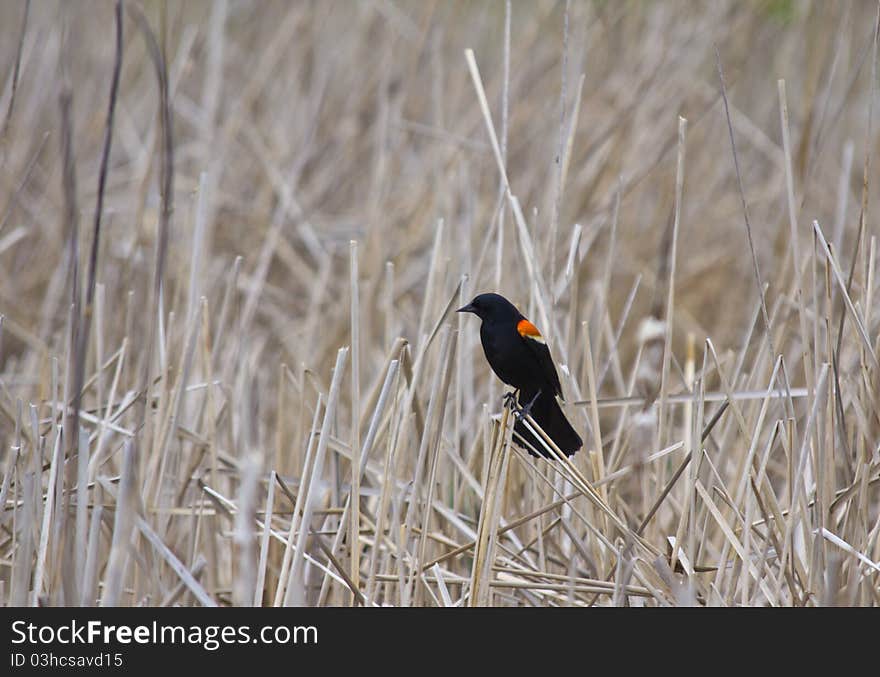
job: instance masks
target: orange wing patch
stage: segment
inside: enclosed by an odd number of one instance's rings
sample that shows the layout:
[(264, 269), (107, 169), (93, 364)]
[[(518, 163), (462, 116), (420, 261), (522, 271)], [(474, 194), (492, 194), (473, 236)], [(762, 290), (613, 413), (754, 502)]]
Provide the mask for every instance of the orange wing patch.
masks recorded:
[(517, 329), (521, 336), (534, 340), (540, 343), (545, 343), (545, 341), (538, 329), (529, 321), (524, 318), (517, 323)]

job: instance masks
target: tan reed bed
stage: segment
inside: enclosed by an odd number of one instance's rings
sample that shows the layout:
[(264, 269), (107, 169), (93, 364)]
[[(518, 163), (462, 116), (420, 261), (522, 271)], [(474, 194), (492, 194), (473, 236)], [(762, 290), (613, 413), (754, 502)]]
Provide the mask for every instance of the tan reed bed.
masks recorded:
[[(877, 311), (875, 197), (877, 6), (870, 3), (680, 3), (265, 3), (255, 12), (234, 3), (136, 3), (110, 3), (5, 3), (0, 176), (0, 603), (5, 605), (724, 606), (877, 605), (880, 601), (880, 318)], [(510, 297), (548, 336), (583, 450), (567, 460), (546, 439), (551, 460), (533, 458), (511, 442), (512, 422), (473, 328), (451, 311), (488, 289)]]

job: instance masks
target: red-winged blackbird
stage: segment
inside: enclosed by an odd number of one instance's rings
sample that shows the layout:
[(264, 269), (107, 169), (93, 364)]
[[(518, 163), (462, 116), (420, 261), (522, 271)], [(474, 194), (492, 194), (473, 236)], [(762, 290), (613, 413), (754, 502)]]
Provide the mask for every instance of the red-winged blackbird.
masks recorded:
[[(560, 381), (546, 342), (536, 327), (520, 313), (518, 309), (501, 295), (486, 292), (477, 296), (467, 305), (455, 311), (473, 313), (482, 320), (480, 335), (485, 355), (492, 369), (501, 380), (517, 390), (519, 404), (549, 436), (566, 456), (574, 454), (582, 445), (582, 440), (568, 421), (556, 400), (556, 395), (562, 397)], [(529, 431), (518, 417), (514, 427), (514, 440), (533, 455), (549, 456), (542, 441)]]

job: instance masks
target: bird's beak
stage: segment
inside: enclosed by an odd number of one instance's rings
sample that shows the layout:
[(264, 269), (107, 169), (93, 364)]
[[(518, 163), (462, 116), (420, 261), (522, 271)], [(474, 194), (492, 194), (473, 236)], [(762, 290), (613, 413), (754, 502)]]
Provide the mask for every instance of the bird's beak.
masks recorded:
[(475, 310), (471, 304), (468, 304), (456, 310), (455, 312), (459, 313), (464, 312), (475, 313)]

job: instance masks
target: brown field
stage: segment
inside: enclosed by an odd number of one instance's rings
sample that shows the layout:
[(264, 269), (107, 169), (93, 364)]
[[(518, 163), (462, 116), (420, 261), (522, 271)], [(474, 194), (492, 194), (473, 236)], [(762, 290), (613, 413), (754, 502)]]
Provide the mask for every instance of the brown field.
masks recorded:
[[(461, 2), (125, 2), (120, 45), (112, 0), (77, 2), (0, 2), (0, 605), (763, 606), (880, 605), (880, 312), (877, 299), (878, 5), (874, 2), (723, 1)], [(503, 387), (483, 358), (476, 319), (451, 312), (482, 290), (509, 297), (547, 336), (566, 393), (565, 411), (585, 441), (572, 459), (536, 460), (511, 443)]]

